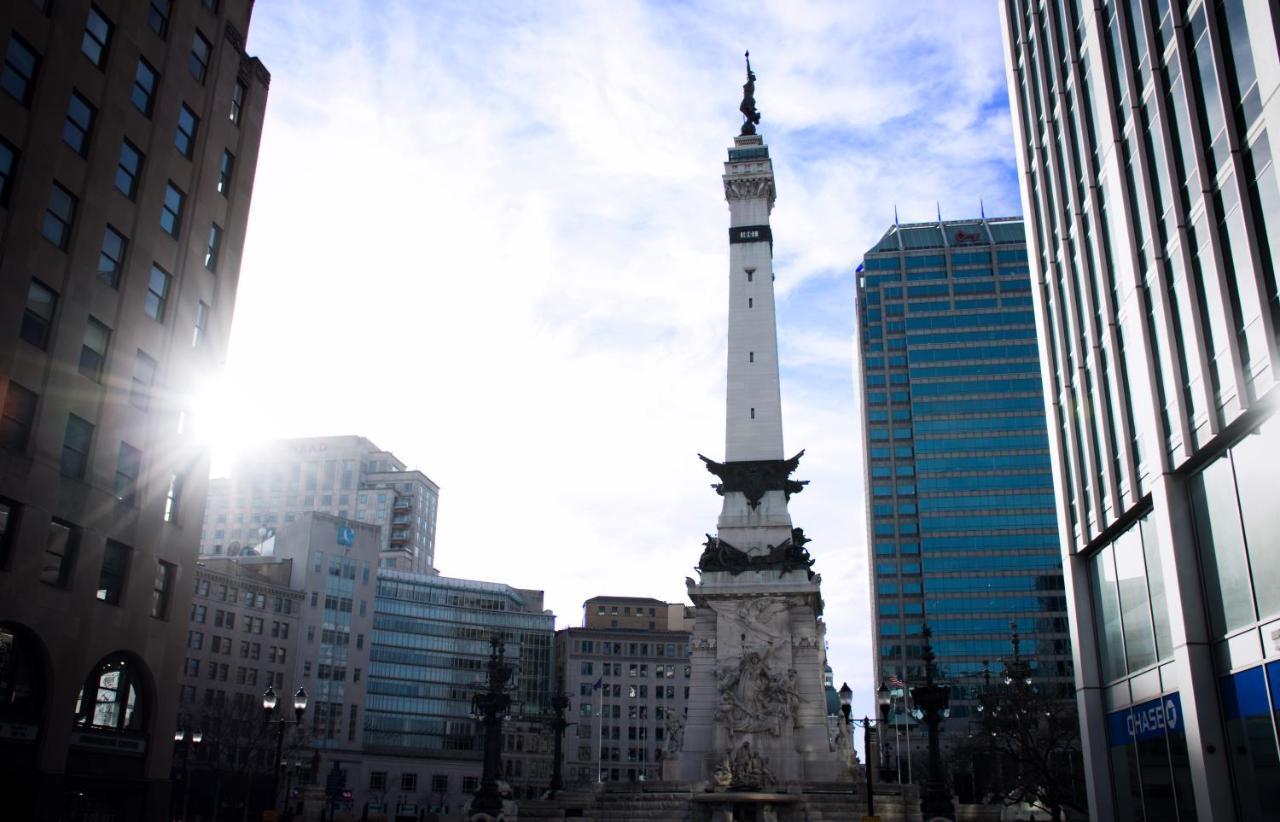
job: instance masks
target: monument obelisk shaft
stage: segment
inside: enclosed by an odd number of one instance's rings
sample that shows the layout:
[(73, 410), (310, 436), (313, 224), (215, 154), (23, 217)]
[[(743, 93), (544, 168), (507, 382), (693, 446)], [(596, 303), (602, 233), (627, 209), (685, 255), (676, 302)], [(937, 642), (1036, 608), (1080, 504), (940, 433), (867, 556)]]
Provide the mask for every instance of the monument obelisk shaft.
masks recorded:
[(725, 462), (701, 457), (720, 482), (714, 486), (723, 499), (716, 536), (709, 536), (698, 564), (700, 582), (687, 581), (695, 612), (692, 648), (692, 684), (682, 749), (664, 773), (692, 782), (704, 780), (728, 791), (769, 790), (834, 776), (835, 761), (827, 738), (822, 673), (825, 652), (819, 577), (812, 570), (802, 531), (792, 528), (787, 500), (805, 485), (790, 478), (801, 456), (784, 459), (782, 432), (770, 217), (776, 194), (769, 150), (755, 128), (761, 119), (754, 101), (754, 77), (749, 64), (741, 109), (745, 122), (729, 153), (722, 180), (730, 212), (728, 347)]
[[(766, 472), (784, 460), (772, 253), (773, 241), (769, 219), (776, 196), (773, 168), (767, 147), (755, 127), (761, 120), (754, 101), (754, 76), (748, 63), (748, 76), (741, 108), (745, 121), (724, 166), (723, 184), (730, 213), (729, 244), (729, 296), (727, 362), (725, 464)], [(787, 509), (787, 495), (781, 487), (764, 489), (761, 497), (733, 493), (732, 483), (721, 488), (725, 500), (718, 526), (718, 538), (754, 557), (790, 538), (792, 525)]]

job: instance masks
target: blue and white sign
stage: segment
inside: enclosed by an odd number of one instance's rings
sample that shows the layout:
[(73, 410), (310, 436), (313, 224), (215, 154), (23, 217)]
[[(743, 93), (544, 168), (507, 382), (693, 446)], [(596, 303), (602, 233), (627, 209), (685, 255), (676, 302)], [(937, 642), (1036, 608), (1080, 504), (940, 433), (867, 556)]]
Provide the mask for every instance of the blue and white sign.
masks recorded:
[(1139, 742), (1162, 738), (1170, 734), (1185, 734), (1179, 695), (1175, 692), (1157, 699), (1135, 705), (1108, 715), (1108, 738), (1111, 748)]
[(337, 544), (350, 547), (354, 545), (355, 532), (353, 528), (349, 526), (342, 526), (338, 528), (337, 537)]

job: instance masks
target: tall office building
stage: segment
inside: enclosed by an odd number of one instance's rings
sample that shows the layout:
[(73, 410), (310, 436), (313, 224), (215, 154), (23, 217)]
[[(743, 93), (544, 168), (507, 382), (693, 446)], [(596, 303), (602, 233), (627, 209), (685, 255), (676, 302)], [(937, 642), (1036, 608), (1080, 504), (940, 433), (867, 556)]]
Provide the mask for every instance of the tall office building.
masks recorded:
[(691, 678), (689, 647), (693, 620), (691, 607), (649, 598), (596, 596), (585, 602), (583, 625), (558, 631), (556, 636), (560, 689), (570, 698), (569, 715), (573, 731), (565, 734), (563, 771), (565, 783), (653, 781), (662, 778), (662, 758), (670, 749), (667, 734), (677, 727), (683, 728)]
[(1280, 419), (1274, 418), (1280, 358), (1276, 267), (1280, 266), (1280, 199), (1273, 160), (1280, 109), (1279, 13), (1275, 4), (1249, 0), (1038, 3), (1004, 0), (1000, 4), (1043, 370), (1059, 528), (1069, 600), (1092, 819), (1272, 819), (1280, 798), (1280, 753), (1275, 724), (1280, 686), (1280, 577)]
[(421, 471), (408, 469), (402, 461), (360, 436), (334, 436), (275, 440), (236, 460), (230, 477), (211, 480), (200, 551), (207, 555), (236, 555), (262, 541), (270, 533), (311, 510), (382, 526), (383, 547), (379, 568), (432, 574), (439, 487)]
[(264, 65), (244, 52), (251, 0), (187, 2), (15, 2), (0, 3), (0, 499), (0, 789), (7, 818), (168, 818), (170, 762), (184, 640), (209, 465), (207, 449), (190, 436), (196, 380), (221, 366), (230, 327), (269, 81)]
[[(872, 595), (878, 682), (924, 683), (921, 627), (927, 619), (943, 677), (954, 686), (951, 718), (942, 725), (943, 736), (966, 740), (977, 724), (974, 697), (985, 669), (999, 670), (999, 660), (1012, 654), (1011, 629), (1016, 629), (1041, 681), (1050, 686), (1071, 683), (1070, 652), (1044, 410), (1022, 221), (1018, 218), (894, 225), (866, 255), (857, 275), (860, 369), (862, 374)], [(886, 753), (906, 777), (923, 748), (925, 734), (909, 729), (904, 692), (894, 705), (897, 735), (886, 736)]]

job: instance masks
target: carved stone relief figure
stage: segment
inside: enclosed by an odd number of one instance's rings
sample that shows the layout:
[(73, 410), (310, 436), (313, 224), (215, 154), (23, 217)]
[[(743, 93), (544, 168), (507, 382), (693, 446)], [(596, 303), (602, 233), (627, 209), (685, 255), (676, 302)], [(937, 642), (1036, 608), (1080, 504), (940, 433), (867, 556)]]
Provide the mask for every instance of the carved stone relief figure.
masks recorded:
[(665, 734), (663, 749), (664, 758), (670, 758), (682, 750), (685, 720), (682, 714), (674, 711), (668, 711), (666, 715)]

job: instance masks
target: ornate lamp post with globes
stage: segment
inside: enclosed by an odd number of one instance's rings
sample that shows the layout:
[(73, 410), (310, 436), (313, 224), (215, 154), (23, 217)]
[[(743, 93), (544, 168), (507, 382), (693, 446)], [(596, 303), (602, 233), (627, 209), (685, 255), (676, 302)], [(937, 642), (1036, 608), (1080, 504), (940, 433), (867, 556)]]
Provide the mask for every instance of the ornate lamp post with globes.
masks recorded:
[(938, 733), (938, 726), (949, 713), (950, 687), (935, 684), (936, 664), (931, 642), (931, 630), (927, 623), (923, 627), (924, 648), (922, 658), (925, 662), (926, 684), (911, 689), (911, 697), (917, 708), (917, 718), (925, 722), (928, 732), (928, 754), (929, 774), (921, 798), (921, 809), (925, 822), (937, 820), (955, 821), (955, 811), (942, 767)]
[(293, 697), (293, 708), (294, 718), (290, 719), (284, 716), (275, 716), (279, 699), (272, 686), (269, 686), (262, 696), (264, 722), (270, 726), (274, 725), (276, 729), (276, 749), (272, 772), (271, 806), (274, 810), (278, 803), (278, 793), (285, 729), (287, 725), (300, 726), (308, 701), (308, 695), (303, 687), (299, 687)]
[(548, 793), (548, 797), (554, 797), (562, 788), (562, 758), (563, 738), (565, 731), (570, 724), (565, 717), (565, 710), (569, 707), (570, 701), (567, 695), (558, 693), (551, 700), (551, 704), (554, 714), (550, 726), (554, 734), (554, 756)]
[(484, 730), (484, 754), (480, 786), (471, 803), (470, 819), (498, 820), (503, 819), (503, 801), (498, 784), (498, 779), (502, 774), (502, 723), (511, 705), (511, 698), (506, 692), (506, 687), (515, 669), (505, 661), (503, 641), (496, 635), (491, 638), (491, 655), (486, 665), (488, 676), (486, 689), (473, 695), (472, 714), (480, 719)]

